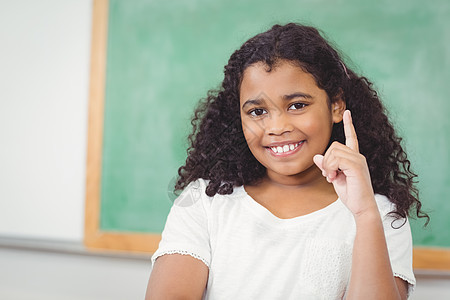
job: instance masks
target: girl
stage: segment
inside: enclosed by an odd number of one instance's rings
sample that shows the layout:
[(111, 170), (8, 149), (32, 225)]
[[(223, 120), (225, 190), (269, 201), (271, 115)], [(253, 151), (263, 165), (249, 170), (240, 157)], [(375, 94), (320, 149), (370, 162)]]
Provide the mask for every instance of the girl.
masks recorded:
[(225, 68), (225, 76), (220, 90), (209, 94), (206, 100), (196, 109), (186, 164), (180, 168), (176, 190), (184, 190), (176, 200), (169, 214), (159, 247), (152, 258), (153, 268), (147, 291), (147, 299), (354, 299), (405, 299), (416, 283), (412, 269), (412, 242), (408, 218), (410, 208), (415, 207), (415, 215), (429, 218), (422, 213), (408, 159), (376, 93), (367, 79), (359, 76), (345, 66), (339, 55), (314, 28), (290, 23), (283, 26), (277, 25), (245, 42), (240, 49), (234, 52)]

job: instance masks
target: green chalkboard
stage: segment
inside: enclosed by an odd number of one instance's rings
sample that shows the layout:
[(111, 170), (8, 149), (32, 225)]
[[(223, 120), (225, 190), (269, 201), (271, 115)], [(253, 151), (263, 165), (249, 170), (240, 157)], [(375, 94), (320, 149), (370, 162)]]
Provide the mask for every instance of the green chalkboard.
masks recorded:
[(186, 137), (190, 130), (189, 120), (195, 103), (207, 93), (208, 89), (218, 87), (223, 77), (223, 68), (232, 52), (250, 37), (276, 23), (299, 22), (314, 25), (322, 29), (346, 55), (348, 64), (373, 81), (390, 111), (390, 115), (402, 135), (414, 169), (419, 175), (421, 197), (425, 210), (430, 212), (432, 220), (428, 229), (422, 230), (422, 222), (412, 222), (415, 245), (450, 247), (450, 102), (448, 98), (450, 90), (450, 1), (440, 0), (426, 2), (417, 0), (386, 1), (334, 0), (254, 0), (250, 1), (228, 0), (177, 0), (167, 1), (145, 0), (109, 0), (107, 54), (101, 187), (100, 229), (104, 231), (154, 233), (162, 232), (165, 219), (172, 202), (168, 192), (179, 167), (185, 160)]

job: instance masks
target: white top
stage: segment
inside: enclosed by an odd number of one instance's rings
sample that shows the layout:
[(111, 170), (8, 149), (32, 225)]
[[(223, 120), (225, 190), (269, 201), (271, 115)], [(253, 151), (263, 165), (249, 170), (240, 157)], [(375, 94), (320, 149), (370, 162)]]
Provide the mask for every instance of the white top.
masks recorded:
[[(280, 219), (250, 197), (242, 186), (236, 187), (231, 195), (217, 195), (209, 198), (205, 193), (207, 182), (201, 179), (190, 184), (176, 200), (168, 216), (159, 247), (152, 257), (152, 265), (160, 255), (175, 253), (190, 255), (200, 260), (208, 266), (209, 272), (207, 287), (203, 299), (342, 299), (345, 294), (351, 271), (351, 259), (356, 227), (352, 214), (339, 199), (326, 207), (309, 214), (289, 219)], [(394, 219), (386, 214), (392, 211), (393, 205), (384, 195), (375, 196), (382, 217), (391, 264), (395, 276), (402, 278), (410, 284), (410, 290), (415, 286), (415, 279), (412, 269), (412, 238), (408, 221), (398, 229), (393, 229), (390, 224)], [(401, 225), (404, 220), (394, 222), (394, 227)]]

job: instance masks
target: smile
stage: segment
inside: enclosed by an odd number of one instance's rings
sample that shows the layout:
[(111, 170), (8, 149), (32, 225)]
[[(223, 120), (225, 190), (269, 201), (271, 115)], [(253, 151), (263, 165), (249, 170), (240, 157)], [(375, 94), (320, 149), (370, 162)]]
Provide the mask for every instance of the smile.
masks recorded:
[(276, 155), (277, 156), (283, 156), (291, 154), (300, 148), (300, 147), (304, 142), (305, 141), (301, 141), (301, 142), (282, 145), (270, 147), (266, 147), (271, 150), (270, 151), (271, 153)]

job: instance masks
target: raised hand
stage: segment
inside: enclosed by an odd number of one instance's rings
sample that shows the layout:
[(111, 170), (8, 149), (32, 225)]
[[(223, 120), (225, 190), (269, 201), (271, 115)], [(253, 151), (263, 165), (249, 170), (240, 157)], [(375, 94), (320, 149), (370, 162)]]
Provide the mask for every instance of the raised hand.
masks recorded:
[(343, 116), (344, 130), (346, 141), (345, 145), (335, 142), (330, 146), (324, 155), (315, 155), (313, 159), (315, 163), (322, 171), (323, 176), (327, 178), (327, 181), (332, 183), (336, 192), (341, 200), (355, 216), (361, 215), (365, 212), (376, 208), (373, 189), (371, 183), (370, 174), (365, 157), (359, 153), (359, 148), (356, 133), (352, 121), (350, 111), (346, 110)]

